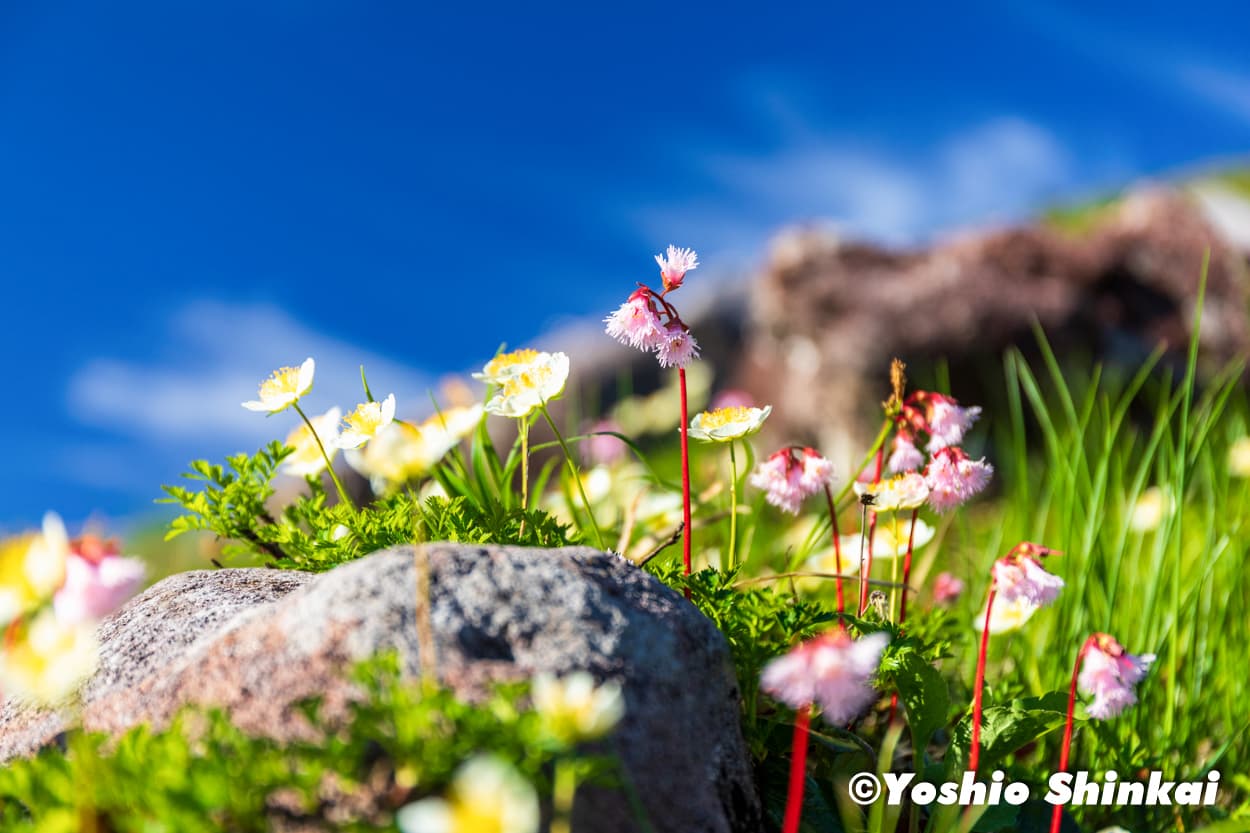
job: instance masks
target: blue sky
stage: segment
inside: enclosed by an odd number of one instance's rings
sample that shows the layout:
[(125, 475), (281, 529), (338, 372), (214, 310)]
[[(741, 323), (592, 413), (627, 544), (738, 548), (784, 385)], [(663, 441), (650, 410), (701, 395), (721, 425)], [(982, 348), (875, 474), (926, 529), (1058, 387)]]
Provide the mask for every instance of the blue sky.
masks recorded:
[(704, 282), (751, 267), (771, 232), (786, 222), (821, 217), (867, 236), (905, 244), (962, 226), (1004, 221), (1146, 176), (1244, 152), (1250, 140), (1250, 63), (1243, 44), (1250, 16), (1243, 3), (1089, 3), (853, 4), (426, 4), (304, 0), (87, 3), (15, 0), (0, 7), (0, 268), (5, 291), (3, 436), (10, 438), (0, 493), (0, 527), (29, 524), (50, 507), (72, 519), (139, 516), (189, 458), (247, 449), (290, 428), (238, 408), (272, 367), (314, 355), (320, 362), (317, 405), (352, 404), (355, 365), (365, 361), (377, 386), (418, 402), (433, 378), (478, 363), (503, 340), (517, 345), (571, 318), (601, 315), (652, 269), (650, 256), (671, 241), (701, 250)]

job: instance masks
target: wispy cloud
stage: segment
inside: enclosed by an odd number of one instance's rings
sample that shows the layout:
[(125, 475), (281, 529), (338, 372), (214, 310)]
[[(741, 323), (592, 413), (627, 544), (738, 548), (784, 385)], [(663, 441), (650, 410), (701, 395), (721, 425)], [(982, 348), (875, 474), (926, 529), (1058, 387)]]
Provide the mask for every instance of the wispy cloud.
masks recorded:
[(706, 187), (687, 201), (650, 209), (639, 218), (645, 230), (676, 229), (684, 238), (712, 241), (713, 246), (739, 252), (757, 251), (760, 240), (781, 224), (799, 221), (828, 221), (852, 234), (895, 243), (909, 243), (961, 226), (1017, 220), (1058, 199), (1072, 196), (1072, 189), (1116, 180), (1132, 167), (1125, 159), (1106, 157), (1078, 162), (1056, 134), (1024, 118), (1006, 116), (987, 119), (938, 138), (919, 150), (882, 143), (870, 146), (838, 134), (798, 130), (766, 152), (703, 154)]
[(1213, 106), (1250, 124), (1250, 70), (1243, 71), (1196, 61), (1181, 60), (1174, 63), (1174, 72), (1179, 84)]
[(147, 362), (103, 356), (89, 360), (70, 378), (66, 396), (68, 410), (80, 423), (147, 440), (169, 443), (195, 439), (201, 442), (253, 444), (281, 436), (290, 428), (242, 409), (239, 403), (254, 396), (258, 382), (279, 365), (297, 363), (312, 355), (318, 362), (316, 382), (310, 406), (317, 411), (335, 404), (349, 407), (362, 397), (358, 367), (365, 364), (375, 393), (395, 392), (398, 400), (412, 410), (425, 410), (429, 380), (424, 374), (365, 348), (316, 332), (277, 307), (260, 304), (238, 305), (215, 301), (200, 301), (187, 304), (168, 320), (162, 342), (166, 347), (162, 354), (176, 358)]

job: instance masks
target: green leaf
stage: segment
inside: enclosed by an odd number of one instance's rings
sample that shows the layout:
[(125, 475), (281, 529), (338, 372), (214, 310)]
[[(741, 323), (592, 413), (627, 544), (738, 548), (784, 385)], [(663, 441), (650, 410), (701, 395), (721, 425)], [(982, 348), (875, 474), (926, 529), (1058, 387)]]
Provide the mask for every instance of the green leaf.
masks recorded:
[[(1052, 692), (1040, 697), (1019, 698), (1006, 705), (984, 709), (981, 733), (980, 771), (986, 771), (1020, 748), (1063, 726), (1066, 720), (1067, 694), (1063, 692)], [(951, 746), (946, 756), (948, 778), (954, 776), (966, 769), (971, 740), (971, 714), (955, 728)]]

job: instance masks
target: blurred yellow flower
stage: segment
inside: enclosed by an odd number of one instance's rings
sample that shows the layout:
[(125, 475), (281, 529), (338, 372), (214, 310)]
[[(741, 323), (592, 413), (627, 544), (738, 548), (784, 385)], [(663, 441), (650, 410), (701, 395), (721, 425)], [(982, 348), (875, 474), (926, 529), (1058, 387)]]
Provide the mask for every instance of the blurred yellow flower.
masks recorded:
[(277, 413), (297, 403), (312, 388), (315, 370), (315, 361), (310, 356), (299, 368), (283, 367), (275, 371), (270, 378), (261, 383), (257, 400), (242, 403), (243, 407), (252, 411)]
[(456, 773), (445, 798), (428, 798), (408, 805), (399, 811), (396, 820), (402, 833), (537, 833), (540, 822), (539, 802), (533, 786), (510, 764), (494, 756), (479, 756), (468, 760)]
[[(1023, 597), (1010, 601), (1005, 601), (1001, 596), (995, 599), (989, 622), (989, 631), (991, 635), (1013, 631), (1021, 627), (1030, 619), (1040, 606)], [(983, 605), (973, 620), (973, 626), (978, 633), (985, 629), (985, 610)]]
[(483, 414), (483, 405), (476, 404), (472, 406), (447, 409), (432, 416), (419, 425), (393, 422), (378, 433), (374, 440), (363, 447), (346, 452), (346, 460), (357, 472), (370, 479), (374, 493), (382, 494), (428, 473), (446, 454), (475, 429)]
[(695, 439), (710, 442), (729, 442), (755, 434), (760, 430), (764, 422), (771, 413), (771, 405), (761, 408), (751, 407), (735, 406), (701, 412), (692, 419), (689, 428), (689, 436)]
[(516, 362), (498, 379), (499, 389), (487, 402), (485, 408), (488, 413), (511, 418), (523, 418), (553, 399), (557, 398), (563, 391), (569, 374), (569, 359), (566, 353), (537, 353), (527, 362)]
[(12, 641), (0, 655), (0, 686), (6, 693), (20, 700), (47, 705), (58, 704), (75, 691), (82, 682), (95, 671), (99, 650), (90, 624), (67, 624), (61, 621), (49, 610), (44, 610), (27, 624), (20, 625), (14, 633)]
[(390, 394), (382, 402), (374, 401), (359, 404), (356, 409), (344, 418), (342, 431), (338, 439), (338, 447), (345, 449), (352, 449), (360, 447), (378, 435), (378, 433), (393, 423), (396, 405), (394, 395)]
[(540, 674), (534, 678), (532, 692), (534, 707), (547, 734), (563, 743), (568, 744), (597, 739), (611, 731), (624, 716), (624, 700), (620, 685), (609, 682), (597, 687), (593, 678), (588, 672), (576, 672), (558, 679), (549, 674)]
[(471, 374), (474, 379), (496, 385), (501, 385), (511, 376), (532, 364), (542, 355), (538, 351), (531, 349), (520, 349), (511, 352), (498, 354), (486, 364), (481, 372)]
[[(910, 518), (900, 520), (898, 524), (879, 522), (873, 536), (873, 559), (891, 559), (906, 556), (911, 529)], [(913, 550), (918, 550), (932, 540), (935, 534), (935, 529), (922, 519), (917, 518), (912, 542)], [(840, 540), (843, 553), (854, 552), (857, 560), (860, 549), (865, 547), (864, 538), (859, 532), (843, 536)]]
[(1167, 515), (1171, 513), (1174, 504), (1169, 493), (1156, 485), (1145, 490), (1129, 510), (1128, 519), (1128, 527), (1135, 532), (1148, 532), (1157, 529)]
[(44, 518), (41, 532), (16, 537), (0, 542), (0, 625), (5, 624), (49, 601), (65, 580), (67, 560), (69, 556), (69, 539), (61, 519), (53, 513), (48, 513)]
[(1234, 477), (1245, 478), (1250, 478), (1250, 437), (1241, 437), (1234, 442), (1229, 449), (1228, 456), (1228, 463), (1230, 472)]
[[(283, 461), (282, 468), (286, 473), (297, 476), (315, 476), (326, 468), (326, 460), (317, 444), (317, 440), (306, 424), (301, 424), (286, 437), (285, 444), (295, 451)], [(334, 407), (321, 416), (311, 418), (312, 425), (325, 448), (325, 452), (332, 460), (337, 450), (338, 428), (342, 415), (341, 409)]]

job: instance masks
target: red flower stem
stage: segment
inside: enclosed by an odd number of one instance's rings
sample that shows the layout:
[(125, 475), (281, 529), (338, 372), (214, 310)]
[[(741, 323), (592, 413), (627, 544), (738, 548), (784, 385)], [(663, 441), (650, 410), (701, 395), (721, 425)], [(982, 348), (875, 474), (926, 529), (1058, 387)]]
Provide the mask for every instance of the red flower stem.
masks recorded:
[(806, 776), (806, 760), (808, 744), (811, 706), (807, 705), (800, 709), (795, 716), (789, 784), (787, 801), (783, 823), (782, 833), (797, 833), (801, 816)]
[(680, 432), (683, 502), (683, 574), (688, 576), (691, 572), (691, 499), (689, 462), (687, 382), (685, 368), (679, 368), (680, 414)]
[(902, 626), (906, 619), (907, 603), (909, 588), (909, 581), (914, 549), (914, 535), (919, 509), (915, 508), (912, 513), (907, 550), (904, 563), (902, 583), (903, 584), (898, 623), (901, 631)]
[(845, 613), (845, 607), (842, 572), (843, 566), (841, 553), (840, 538), (836, 507), (830, 485), (826, 482), (825, 491), (831, 523), (833, 544), (835, 553), (835, 561), (837, 606), (838, 614)]
[[(1065, 773), (1069, 763), (1079, 672), (1084, 658), (1094, 640), (1091, 635), (1083, 644), (1079, 651), (1074, 666), (1070, 686), (1065, 727), (1057, 773)], [(1055, 804), (1053, 809), (1050, 829), (1051, 833), (1059, 833), (1062, 815), (1062, 804)]]
[(985, 671), (990, 631), (990, 618), (996, 594), (996, 589), (992, 581), (987, 594), (986, 613), (978, 656), (974, 686), (973, 717), (971, 744), (968, 762), (968, 770), (975, 774), (978, 768), (980, 755), (980, 740), (982, 717), (982, 705)]
[[(869, 590), (869, 580), (871, 572), (875, 533), (877, 522), (876, 512), (872, 511), (869, 521), (867, 540), (867, 554), (861, 565), (860, 597), (858, 614), (862, 617), (867, 607)], [(877, 450), (873, 485), (880, 483), (883, 466), (883, 446)]]

